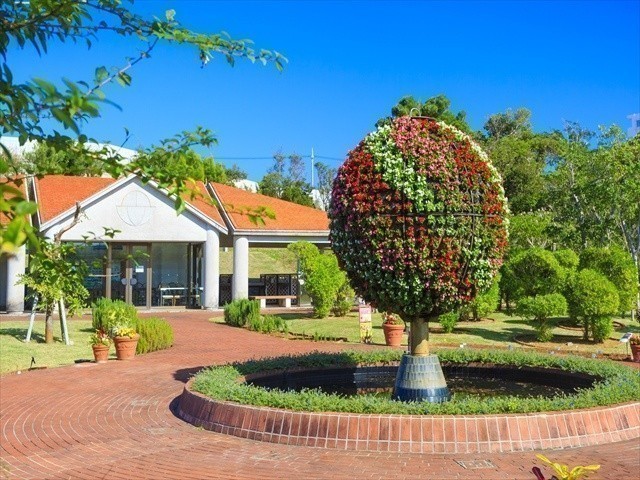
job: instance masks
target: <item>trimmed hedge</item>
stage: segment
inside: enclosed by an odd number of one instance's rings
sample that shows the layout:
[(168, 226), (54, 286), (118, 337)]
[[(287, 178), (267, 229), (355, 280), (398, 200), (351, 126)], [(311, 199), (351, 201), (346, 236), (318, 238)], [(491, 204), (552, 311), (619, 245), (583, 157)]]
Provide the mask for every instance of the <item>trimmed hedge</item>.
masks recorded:
[(164, 319), (156, 317), (138, 319), (135, 329), (140, 336), (136, 350), (137, 355), (170, 348), (173, 344), (174, 340), (174, 334), (171, 325)]
[(257, 360), (209, 368), (198, 373), (193, 384), (194, 390), (214, 399), (252, 405), (313, 412), (342, 412), (384, 414), (492, 414), (568, 410), (608, 405), (640, 400), (640, 373), (622, 365), (609, 361), (595, 360), (572, 356), (554, 356), (523, 352), (460, 349), (456, 350), (442, 350), (438, 354), (442, 363), (476, 363), (556, 368), (569, 371), (586, 373), (604, 379), (595, 382), (593, 388), (581, 390), (574, 394), (545, 398), (492, 397), (470, 397), (445, 403), (435, 404), (425, 402), (405, 403), (368, 395), (348, 397), (311, 390), (296, 392), (266, 389), (237, 382), (242, 376), (260, 372), (298, 368), (319, 368), (323, 367), (386, 364), (397, 363), (403, 352), (386, 350), (373, 352), (314, 353), (301, 356), (290, 356)]

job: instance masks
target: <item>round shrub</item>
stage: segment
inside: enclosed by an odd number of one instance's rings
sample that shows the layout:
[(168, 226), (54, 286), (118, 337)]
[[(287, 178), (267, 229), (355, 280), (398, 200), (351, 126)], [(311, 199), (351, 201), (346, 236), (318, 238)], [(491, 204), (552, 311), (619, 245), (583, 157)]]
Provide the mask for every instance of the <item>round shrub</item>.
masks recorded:
[(589, 339), (590, 335), (596, 342), (601, 342), (611, 334), (611, 317), (618, 312), (619, 302), (617, 290), (613, 284), (602, 275), (593, 270), (584, 269), (570, 278), (567, 293), (567, 298), (571, 314), (580, 320), (583, 325), (585, 339)]
[(439, 317), (439, 322), (443, 329), (445, 333), (452, 333), (459, 318), (458, 312), (448, 312), (450, 313), (441, 314)]
[(635, 308), (635, 302), (638, 291), (638, 271), (631, 255), (619, 248), (613, 247), (609, 248), (589, 248), (584, 250), (580, 256), (580, 269), (586, 268), (594, 270), (605, 276), (609, 281), (613, 283), (617, 290), (619, 298), (619, 312), (627, 312)]
[(515, 300), (522, 297), (544, 295), (562, 292), (566, 279), (566, 271), (560, 264), (552, 252), (538, 248), (532, 248), (521, 252), (508, 261), (501, 286), (509, 294), (509, 298)]
[(569, 271), (573, 271), (577, 270), (579, 263), (579, 258), (577, 254), (573, 250), (569, 249), (563, 249), (552, 252), (556, 259), (561, 266)]
[(442, 122), (426, 118), (398, 117), (371, 133), (353, 150), (339, 170), (333, 185), (329, 215), (332, 247), (357, 294), (380, 310), (398, 313), (408, 319), (436, 315), (453, 310), (475, 298), (476, 292), (489, 286), (500, 264), (507, 242), (506, 203), (499, 176), (486, 155), (467, 135)]
[(537, 339), (542, 342), (550, 341), (553, 337), (552, 330), (553, 326), (548, 323), (549, 318), (554, 316), (565, 315), (567, 308), (567, 303), (565, 298), (560, 294), (555, 294), (541, 295), (533, 297), (526, 297), (519, 300), (516, 309), (517, 314), (529, 320), (533, 320), (537, 333)]

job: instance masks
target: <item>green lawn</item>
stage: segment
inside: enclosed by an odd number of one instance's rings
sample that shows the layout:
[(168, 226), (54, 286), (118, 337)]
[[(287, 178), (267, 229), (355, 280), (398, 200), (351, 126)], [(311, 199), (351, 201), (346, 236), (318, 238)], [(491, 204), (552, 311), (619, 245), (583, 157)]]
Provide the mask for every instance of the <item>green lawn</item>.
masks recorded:
[[(44, 341), (44, 322), (42, 316), (37, 317), (30, 343), (24, 343), (28, 327), (28, 320), (18, 321), (6, 321), (0, 322), (0, 375), (10, 372), (27, 370), (31, 364), (32, 356), (35, 361), (35, 367), (52, 367), (72, 364), (78, 361), (93, 361), (93, 354), (89, 339), (93, 332), (91, 320), (78, 319), (68, 320), (69, 336), (74, 344), (68, 346), (63, 343), (59, 322), (55, 321), (54, 326), (54, 335), (55, 343), (47, 345)], [(112, 346), (111, 354), (115, 359), (115, 351)]]
[[(627, 318), (616, 318), (615, 321), (621, 324), (613, 333), (611, 339), (601, 344), (582, 341), (582, 331), (558, 327), (553, 330), (555, 337), (551, 342), (541, 343), (534, 340), (535, 330), (528, 322), (516, 317), (510, 317), (497, 312), (489, 319), (478, 322), (459, 322), (452, 334), (444, 333), (438, 323), (431, 324), (430, 342), (435, 346), (457, 346), (464, 344), (475, 346), (506, 347), (510, 344), (519, 348), (521, 344), (516, 339), (543, 350), (588, 354), (592, 353), (625, 354), (626, 346), (617, 340), (623, 333), (629, 331), (640, 332), (640, 324)], [(291, 313), (278, 315), (287, 321), (291, 333), (320, 337), (344, 337), (350, 342), (359, 343), (359, 331), (358, 314), (353, 312), (344, 317), (336, 318), (316, 319), (310, 314)], [(382, 331), (380, 314), (372, 314), (373, 344), (384, 344), (384, 336)]]

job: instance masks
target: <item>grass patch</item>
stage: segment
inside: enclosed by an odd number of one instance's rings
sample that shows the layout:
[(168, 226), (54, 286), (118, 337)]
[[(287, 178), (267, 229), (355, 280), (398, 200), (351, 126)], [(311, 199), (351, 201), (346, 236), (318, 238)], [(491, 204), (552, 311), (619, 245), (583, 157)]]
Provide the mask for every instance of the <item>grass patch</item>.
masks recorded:
[[(518, 317), (513, 317), (500, 313), (494, 313), (491, 318), (476, 322), (470, 321), (457, 323), (453, 333), (445, 333), (440, 325), (435, 322), (431, 324), (430, 343), (435, 346), (456, 346), (463, 344), (485, 347), (506, 348), (509, 344), (519, 346), (516, 340), (523, 341), (530, 345), (548, 352), (573, 353), (584, 355), (597, 354), (626, 355), (626, 346), (617, 340), (625, 331), (640, 332), (640, 325), (628, 318), (618, 318), (614, 319), (621, 325), (614, 333), (611, 339), (599, 344), (582, 340), (582, 331), (557, 327), (553, 329), (554, 337), (551, 341), (542, 343), (535, 340), (536, 331), (530, 323)], [(286, 322), (290, 333), (299, 335), (346, 338), (348, 342), (360, 343), (360, 335), (357, 311), (342, 317), (330, 317), (323, 319), (315, 319), (312, 314), (296, 313), (276, 314)], [(380, 313), (373, 313), (372, 318), (374, 344), (385, 344), (381, 325), (382, 321)], [(564, 319), (552, 319), (553, 324), (558, 324)], [(408, 344), (406, 335), (403, 345)]]
[[(78, 319), (68, 320), (69, 338), (74, 344), (68, 346), (64, 344), (58, 320), (54, 324), (54, 344), (46, 344), (44, 340), (45, 325), (41, 315), (36, 320), (30, 342), (24, 344), (30, 320), (12, 321), (0, 321), (0, 374), (18, 371), (24, 371), (30, 368), (32, 356), (35, 360), (35, 367), (54, 367), (72, 364), (77, 361), (93, 361), (92, 349), (89, 343), (90, 336), (94, 331), (91, 320)], [(115, 359), (115, 352), (112, 347), (111, 356)]]
[(215, 399), (252, 405), (315, 412), (344, 412), (378, 414), (468, 414), (521, 413), (578, 409), (640, 400), (640, 373), (630, 368), (608, 361), (596, 361), (574, 356), (561, 357), (527, 352), (515, 352), (480, 350), (458, 350), (438, 351), (441, 362), (464, 363), (477, 362), (481, 363), (556, 368), (568, 371), (585, 373), (605, 379), (595, 383), (593, 388), (581, 390), (574, 394), (558, 396), (552, 398), (482, 397), (467, 397), (440, 404), (421, 402), (405, 403), (370, 395), (362, 395), (350, 397), (326, 393), (313, 389), (295, 392), (261, 388), (238, 382), (241, 377), (252, 373), (299, 368), (386, 364), (399, 361), (402, 352), (395, 350), (371, 352), (315, 353), (306, 355), (272, 358), (209, 368), (196, 375), (193, 385), (194, 390)]

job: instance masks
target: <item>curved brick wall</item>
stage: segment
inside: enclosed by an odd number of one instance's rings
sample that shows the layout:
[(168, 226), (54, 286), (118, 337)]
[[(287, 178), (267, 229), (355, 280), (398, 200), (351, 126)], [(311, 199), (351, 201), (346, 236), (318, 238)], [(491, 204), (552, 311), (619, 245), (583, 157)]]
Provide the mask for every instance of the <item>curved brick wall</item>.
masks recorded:
[(334, 413), (312, 413), (243, 405), (213, 400), (190, 390), (191, 380), (185, 387), (180, 400), (177, 413), (183, 420), (211, 431), (256, 440), (284, 444), (365, 451), (380, 451), (426, 453), (452, 453), (503, 452), (587, 446), (640, 438), (640, 402), (607, 407), (562, 412), (479, 416), (424, 416)]

